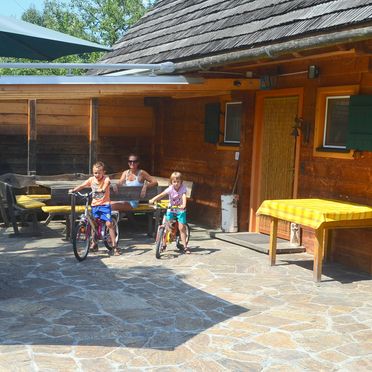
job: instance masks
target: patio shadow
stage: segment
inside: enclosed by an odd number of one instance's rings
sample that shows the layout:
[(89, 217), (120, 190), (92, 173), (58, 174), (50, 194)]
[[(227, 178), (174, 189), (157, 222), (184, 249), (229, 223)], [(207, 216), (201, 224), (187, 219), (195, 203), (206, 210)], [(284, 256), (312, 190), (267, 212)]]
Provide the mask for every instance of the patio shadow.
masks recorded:
[[(337, 281), (343, 284), (351, 283), (364, 280), (371, 280), (372, 278), (366, 273), (354, 271), (347, 267), (339, 263), (333, 262), (331, 263), (324, 263), (322, 271), (322, 278), (321, 282)], [(285, 260), (281, 259), (278, 263), (284, 265), (296, 265), (309, 270), (313, 271), (313, 260)]]
[[(102, 258), (107, 254), (91, 257), (79, 264), (73, 257), (69, 243), (56, 246), (46, 246), (46, 241), (40, 246), (38, 240), (19, 242), (0, 249), (0, 264), (2, 268), (0, 276), (0, 345), (90, 345), (114, 347), (118, 346), (140, 348), (172, 350), (206, 329), (249, 310), (198, 289), (188, 284), (183, 276), (175, 274), (173, 270), (162, 266), (128, 266), (125, 262), (125, 255), (119, 258), (113, 257), (104, 262)], [(1, 243), (10, 241), (3, 237)]]

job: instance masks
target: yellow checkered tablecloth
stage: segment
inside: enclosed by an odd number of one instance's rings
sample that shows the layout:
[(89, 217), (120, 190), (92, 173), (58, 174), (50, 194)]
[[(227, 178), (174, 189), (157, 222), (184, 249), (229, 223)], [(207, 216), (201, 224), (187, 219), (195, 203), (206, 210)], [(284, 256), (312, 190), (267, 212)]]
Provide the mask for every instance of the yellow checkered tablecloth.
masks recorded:
[(358, 204), (334, 200), (324, 199), (284, 199), (282, 200), (267, 200), (262, 203), (257, 212), (257, 215), (265, 215), (306, 226), (316, 229), (326, 222), (356, 220), (372, 219), (372, 207)]

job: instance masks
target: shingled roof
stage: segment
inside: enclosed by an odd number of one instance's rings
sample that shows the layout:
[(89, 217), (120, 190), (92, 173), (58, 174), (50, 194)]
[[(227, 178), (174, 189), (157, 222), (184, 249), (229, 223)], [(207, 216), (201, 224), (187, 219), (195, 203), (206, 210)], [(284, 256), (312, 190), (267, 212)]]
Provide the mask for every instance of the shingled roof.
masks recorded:
[(224, 53), (228, 53), (261, 47), (306, 38), (313, 36), (343, 31), (372, 25), (372, 0), (210, 0), (160, 0), (154, 8), (143, 16), (114, 47), (113, 51), (104, 56), (103, 61), (109, 63), (157, 63), (165, 61), (181, 62), (199, 59)]

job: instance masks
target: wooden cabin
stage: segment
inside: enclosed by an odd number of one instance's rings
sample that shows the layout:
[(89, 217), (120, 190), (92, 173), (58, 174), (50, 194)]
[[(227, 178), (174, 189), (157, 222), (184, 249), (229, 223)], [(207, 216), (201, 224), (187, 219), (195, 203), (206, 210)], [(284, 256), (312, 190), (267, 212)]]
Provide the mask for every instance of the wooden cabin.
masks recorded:
[[(37, 172), (85, 171), (93, 155), (109, 164), (111, 172), (125, 169), (127, 153), (138, 150), (143, 158), (143, 167), (160, 176), (167, 177), (174, 169), (183, 172), (186, 179), (194, 182), (193, 197), (190, 210), (193, 221), (215, 227), (220, 225), (220, 195), (235, 193), (239, 195), (238, 214), (239, 231), (269, 231), (265, 218), (258, 220), (255, 213), (264, 199), (322, 197), (372, 205), (372, 75), (371, 71), (372, 35), (372, 6), (366, 1), (323, 0), (309, 1), (288, 0), (264, 1), (240, 0), (232, 1), (220, 0), (195, 2), (164, 0), (157, 3), (114, 47), (102, 60), (108, 63), (157, 63), (170, 60), (176, 64), (175, 75), (204, 79), (199, 87), (164, 86), (123, 89), (82, 89), (86, 94), (77, 94), (76, 87), (70, 85), (70, 93), (57, 85), (48, 91), (47, 87), (1, 86), (0, 99), (1, 171), (26, 172), (33, 144), (38, 144), (31, 157)], [(333, 237), (336, 260), (372, 274), (372, 229), (337, 230)], [(313, 231), (303, 228), (302, 241), (308, 251), (312, 251)], [(280, 236), (289, 238), (288, 224), (280, 228)], [(31, 129), (37, 127), (37, 136)]]

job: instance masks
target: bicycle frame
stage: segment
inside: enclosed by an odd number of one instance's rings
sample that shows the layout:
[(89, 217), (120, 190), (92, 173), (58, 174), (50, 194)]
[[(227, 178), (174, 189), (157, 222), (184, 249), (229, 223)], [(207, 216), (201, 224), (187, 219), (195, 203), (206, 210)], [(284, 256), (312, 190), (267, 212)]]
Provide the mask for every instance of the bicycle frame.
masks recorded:
[[(177, 219), (167, 220), (166, 217), (167, 212), (172, 211), (177, 213), (180, 209), (173, 207), (170, 208), (168, 207), (165, 214), (163, 216), (162, 221), (157, 230), (155, 249), (156, 258), (160, 258), (161, 253), (166, 249), (166, 246), (176, 240), (176, 245), (178, 249), (181, 249), (183, 246), (179, 244), (180, 236), (179, 223)], [(186, 229), (187, 243), (190, 236), (190, 229), (187, 223), (185, 223)], [(173, 227), (170, 230), (170, 225)], [(157, 206), (162, 206), (158, 204)]]
[(91, 229), (90, 234), (97, 238), (101, 238), (103, 221), (99, 219), (94, 218), (92, 214), (89, 210), (89, 198), (91, 194), (92, 193), (90, 193), (85, 196), (86, 198), (85, 208), (83, 213), (84, 219), (81, 218), (80, 217), (79, 221), (87, 220), (89, 222)]
[(116, 216), (114, 223), (114, 227), (116, 236), (114, 242), (110, 238), (110, 234), (109, 229), (104, 221), (98, 218), (94, 218), (92, 212), (89, 208), (90, 194), (82, 194), (78, 192), (76, 194), (84, 198), (85, 198), (85, 207), (83, 212), (78, 219), (73, 232), (73, 247), (75, 256), (79, 261), (83, 261), (86, 257), (90, 249), (98, 249), (97, 245), (98, 241), (103, 241), (104, 245), (110, 251), (116, 246), (119, 239), (118, 219)]

